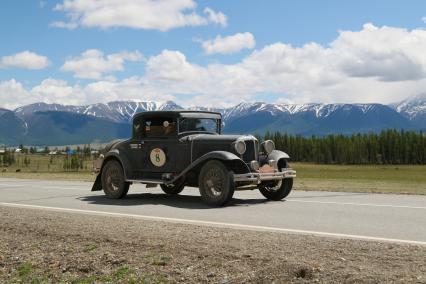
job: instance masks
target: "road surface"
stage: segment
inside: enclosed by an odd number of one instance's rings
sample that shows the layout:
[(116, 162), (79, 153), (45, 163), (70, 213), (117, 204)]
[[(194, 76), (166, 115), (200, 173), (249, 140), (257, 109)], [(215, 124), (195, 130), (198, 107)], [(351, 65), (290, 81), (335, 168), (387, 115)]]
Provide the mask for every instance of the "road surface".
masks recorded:
[(83, 214), (94, 214), (175, 222), (255, 230), (260, 230), (337, 237), (426, 245), (426, 196), (381, 194), (303, 191), (293, 191), (288, 198), (279, 202), (266, 201), (258, 191), (239, 191), (235, 193), (234, 199), (229, 206), (221, 208), (211, 208), (202, 204), (197, 188), (187, 188), (178, 196), (170, 196), (163, 194), (159, 187), (146, 189), (143, 185), (132, 185), (127, 198), (120, 200), (111, 200), (104, 197), (103, 192), (91, 192), (91, 182), (33, 180), (0, 178), (0, 206), (8, 206), (60, 211)]

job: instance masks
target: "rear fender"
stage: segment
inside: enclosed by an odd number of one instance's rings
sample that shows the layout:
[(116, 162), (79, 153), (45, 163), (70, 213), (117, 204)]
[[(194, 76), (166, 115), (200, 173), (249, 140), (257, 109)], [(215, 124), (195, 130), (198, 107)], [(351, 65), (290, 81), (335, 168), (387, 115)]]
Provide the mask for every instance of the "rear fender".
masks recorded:
[(92, 191), (98, 191), (102, 190), (102, 186), (101, 177), (103, 168), (106, 163), (110, 160), (117, 160), (121, 165), (124, 171), (124, 175), (125, 179), (131, 174), (130, 163), (128, 159), (124, 155), (120, 155), (120, 153), (118, 149), (114, 149), (106, 153), (104, 158), (99, 172), (92, 187)]

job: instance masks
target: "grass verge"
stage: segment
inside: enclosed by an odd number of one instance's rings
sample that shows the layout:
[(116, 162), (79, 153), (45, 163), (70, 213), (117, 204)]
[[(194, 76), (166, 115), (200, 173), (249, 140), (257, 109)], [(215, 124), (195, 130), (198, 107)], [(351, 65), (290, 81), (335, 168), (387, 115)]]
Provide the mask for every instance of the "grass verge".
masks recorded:
[[(293, 163), (292, 167), (297, 170), (297, 175), (294, 186), (295, 190), (314, 190), (344, 192), (356, 192), (418, 194), (426, 195), (426, 165), (322, 165), (307, 163)], [(5, 172), (0, 172), (0, 177), (11, 178), (41, 179), (60, 180), (65, 180), (94, 181), (95, 175), (87, 170), (75, 172), (52, 171), (39, 171), (32, 169), (22, 168), (20, 172), (16, 172), (16, 168), (10, 168)]]

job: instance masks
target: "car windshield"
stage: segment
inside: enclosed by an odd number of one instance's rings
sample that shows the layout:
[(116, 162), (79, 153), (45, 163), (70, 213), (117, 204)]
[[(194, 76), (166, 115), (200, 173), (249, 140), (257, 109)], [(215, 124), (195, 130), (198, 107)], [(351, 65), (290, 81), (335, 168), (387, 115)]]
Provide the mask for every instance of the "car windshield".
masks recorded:
[(213, 118), (181, 118), (179, 121), (179, 133), (190, 132), (200, 132), (217, 133), (219, 132), (218, 125), (218, 120)]

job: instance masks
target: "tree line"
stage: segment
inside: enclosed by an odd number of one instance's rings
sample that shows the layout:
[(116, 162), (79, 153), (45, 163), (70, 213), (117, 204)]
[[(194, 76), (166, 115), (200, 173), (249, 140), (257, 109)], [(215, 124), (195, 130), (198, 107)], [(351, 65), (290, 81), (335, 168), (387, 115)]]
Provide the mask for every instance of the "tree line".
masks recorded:
[(277, 149), (284, 151), (290, 155), (292, 161), (303, 162), (310, 162), (326, 164), (426, 164), (426, 133), (420, 132), (389, 129), (377, 133), (355, 134), (350, 136), (340, 135), (331, 135), (319, 137), (315, 136), (307, 137), (297, 135), (295, 136), (284, 133), (276, 132), (267, 132), (262, 138), (266, 140), (270, 139), (274, 141)]
[(43, 156), (47, 156), (51, 157), (43, 163), (47, 163), (47, 168), (50, 169), (50, 166), (59, 163), (64, 171), (72, 171), (87, 170), (87, 165), (83, 162), (92, 160), (98, 157), (97, 151), (89, 145), (86, 145), (72, 149), (68, 146), (61, 150), (57, 148), (50, 149), (47, 145), (44, 148), (26, 147), (21, 144), (17, 149), (21, 150), (16, 152), (16, 149), (3, 147), (0, 152), (0, 167), (7, 167), (14, 166), (28, 168), (33, 161), (30, 157), (36, 160), (37, 170), (41, 160), (36, 158), (37, 154)]

